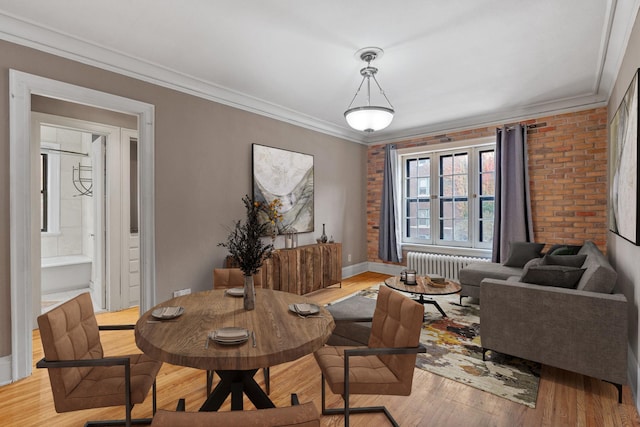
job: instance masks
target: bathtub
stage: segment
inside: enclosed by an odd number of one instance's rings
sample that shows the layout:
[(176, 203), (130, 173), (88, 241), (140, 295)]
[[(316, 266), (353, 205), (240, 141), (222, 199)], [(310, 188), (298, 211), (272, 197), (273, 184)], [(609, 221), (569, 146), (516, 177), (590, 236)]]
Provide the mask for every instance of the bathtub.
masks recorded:
[(85, 288), (89, 287), (91, 279), (92, 267), (92, 259), (84, 255), (70, 255), (68, 256), (49, 257), (41, 259), (41, 294), (47, 294)]

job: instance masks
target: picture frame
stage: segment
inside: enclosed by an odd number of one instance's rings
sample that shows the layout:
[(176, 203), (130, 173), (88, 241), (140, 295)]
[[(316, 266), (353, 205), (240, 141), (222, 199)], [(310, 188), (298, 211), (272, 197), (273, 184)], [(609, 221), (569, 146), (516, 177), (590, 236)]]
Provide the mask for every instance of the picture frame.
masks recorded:
[[(275, 199), (279, 199), (282, 205), (279, 209), (282, 219), (277, 222), (277, 234), (314, 232), (314, 159), (313, 155), (257, 144), (252, 144), (253, 199), (257, 202), (269, 204)], [(269, 218), (264, 214), (261, 219), (266, 222)]]
[(634, 74), (633, 78), (617, 110), (610, 123), (609, 130), (610, 151), (609, 160), (609, 229), (613, 232), (637, 246), (640, 242), (640, 227), (638, 223), (639, 200), (638, 193), (638, 181), (640, 177), (638, 169), (639, 158), (638, 143), (638, 102), (640, 93), (638, 84), (640, 68)]

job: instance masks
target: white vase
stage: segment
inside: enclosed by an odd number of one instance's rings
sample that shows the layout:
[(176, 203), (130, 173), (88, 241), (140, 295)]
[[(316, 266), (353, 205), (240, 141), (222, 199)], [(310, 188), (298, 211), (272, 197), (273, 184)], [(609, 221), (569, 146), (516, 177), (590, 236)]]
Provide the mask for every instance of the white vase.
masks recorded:
[(243, 294), (244, 309), (249, 311), (255, 309), (255, 291), (254, 280), (253, 276), (249, 275), (245, 275), (244, 278), (244, 296)]

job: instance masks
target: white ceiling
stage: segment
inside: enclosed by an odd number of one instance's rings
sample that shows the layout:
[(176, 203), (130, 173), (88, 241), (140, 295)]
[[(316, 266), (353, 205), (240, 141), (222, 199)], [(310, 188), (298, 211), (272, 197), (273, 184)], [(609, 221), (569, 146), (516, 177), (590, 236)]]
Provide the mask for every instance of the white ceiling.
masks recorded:
[[(125, 0), (0, 0), (0, 38), (5, 39), (300, 125), (359, 142), (378, 142), (484, 124), (510, 121), (606, 103), (615, 80), (640, 0), (403, 0), (329, 0), (321, 1), (287, 0)], [(354, 54), (360, 47), (375, 46), (384, 49), (384, 56), (372, 64), (380, 69), (377, 77), (397, 112), (389, 128), (371, 135), (350, 130), (342, 117), (360, 81), (359, 69), (364, 65)]]

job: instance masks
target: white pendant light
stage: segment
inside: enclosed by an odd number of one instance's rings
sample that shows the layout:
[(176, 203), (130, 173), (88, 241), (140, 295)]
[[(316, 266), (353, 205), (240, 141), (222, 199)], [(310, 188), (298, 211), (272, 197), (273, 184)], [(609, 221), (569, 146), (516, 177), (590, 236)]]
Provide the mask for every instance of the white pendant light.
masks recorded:
[[(378, 82), (375, 75), (379, 69), (370, 66), (370, 63), (383, 53), (382, 49), (378, 48), (366, 48), (359, 51), (360, 57), (363, 61), (367, 62), (367, 66), (359, 70), (363, 78), (348, 108), (344, 114), (347, 123), (354, 129), (366, 132), (373, 132), (386, 128), (391, 122), (395, 113), (393, 107)], [(371, 80), (372, 78), (387, 103), (388, 107), (377, 105), (371, 105)], [(353, 107), (352, 106), (366, 81), (366, 105)]]

